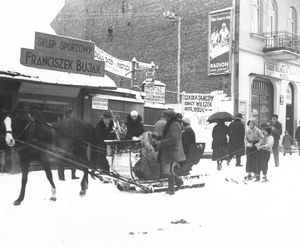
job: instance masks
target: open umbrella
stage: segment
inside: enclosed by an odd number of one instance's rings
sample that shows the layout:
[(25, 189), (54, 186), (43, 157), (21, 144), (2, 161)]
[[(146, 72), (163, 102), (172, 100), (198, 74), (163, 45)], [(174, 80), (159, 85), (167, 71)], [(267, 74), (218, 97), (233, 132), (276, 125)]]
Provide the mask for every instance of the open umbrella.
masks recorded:
[(215, 113), (209, 117), (207, 121), (210, 123), (217, 122), (221, 120), (228, 121), (232, 121), (234, 118), (230, 113), (226, 112), (217, 112)]

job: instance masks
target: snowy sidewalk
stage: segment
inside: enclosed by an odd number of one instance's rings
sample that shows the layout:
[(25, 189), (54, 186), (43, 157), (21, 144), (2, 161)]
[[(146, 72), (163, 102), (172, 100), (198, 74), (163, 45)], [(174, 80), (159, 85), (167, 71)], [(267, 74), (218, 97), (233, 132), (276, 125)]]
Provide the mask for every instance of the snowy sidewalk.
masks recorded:
[[(26, 196), (21, 206), (16, 207), (11, 204), (18, 196), (21, 180), (21, 174), (12, 175), (0, 174), (0, 219), (1, 223), (0, 238), (0, 249), (12, 248), (27, 249), (88, 249), (92, 248), (103, 249), (115, 248), (120, 249), (128, 248), (145, 249), (187, 248), (208, 249), (212, 248), (223, 249), (300, 249), (299, 231), (300, 227), (300, 185), (299, 178), (300, 174), (299, 155), (283, 157), (281, 153), (280, 158), (281, 163), (279, 168), (275, 168), (272, 154), (269, 166), (269, 182), (263, 183), (237, 184), (233, 182), (226, 182), (224, 177), (230, 177), (241, 180), (245, 174), (245, 167), (235, 167), (235, 160), (231, 161), (231, 167), (225, 167), (220, 171), (216, 171), (216, 163), (208, 159), (202, 159), (198, 166), (194, 167), (193, 173), (207, 174), (205, 187), (180, 190), (173, 196), (162, 193), (145, 194), (121, 192), (112, 184), (104, 184), (96, 180), (90, 180), (89, 189), (85, 198), (79, 197), (80, 180), (70, 180), (71, 172), (66, 170), (66, 182), (58, 181), (57, 172), (53, 171), (58, 200), (54, 202), (49, 201), (51, 191), (44, 172), (38, 171), (29, 174)], [(245, 157), (241, 160), (245, 166)]]

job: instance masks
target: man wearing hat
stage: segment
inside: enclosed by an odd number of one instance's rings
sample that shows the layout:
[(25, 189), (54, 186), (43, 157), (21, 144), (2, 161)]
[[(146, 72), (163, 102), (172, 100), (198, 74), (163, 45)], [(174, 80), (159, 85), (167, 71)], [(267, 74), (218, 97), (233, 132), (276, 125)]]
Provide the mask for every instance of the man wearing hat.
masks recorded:
[(188, 117), (184, 117), (182, 120), (183, 129), (182, 136), (182, 143), (185, 156), (187, 158), (189, 151), (191, 145), (195, 143), (195, 134), (193, 130), (190, 125), (190, 120)]
[(229, 165), (230, 162), (234, 155), (236, 158), (236, 165), (237, 167), (242, 166), (241, 161), (241, 156), (244, 155), (245, 147), (244, 139), (245, 135), (245, 127), (242, 121), (244, 117), (240, 113), (235, 116), (234, 122), (233, 120), (229, 126), (229, 138), (228, 149), (229, 155), (227, 163)]
[(164, 110), (164, 116), (167, 122), (164, 127), (161, 140), (157, 141), (155, 146), (158, 150), (158, 161), (161, 165), (163, 174), (168, 177), (168, 189), (167, 193), (171, 195), (174, 194), (174, 182), (175, 180), (178, 187), (182, 184), (180, 178), (174, 174), (174, 167), (176, 163), (180, 162), (185, 160), (185, 157), (182, 145), (181, 131), (181, 127), (177, 119), (176, 114), (173, 110)]
[(101, 119), (98, 123), (96, 127), (96, 143), (99, 148), (101, 148), (101, 152), (97, 152), (97, 156), (98, 161), (96, 162), (100, 162), (100, 168), (104, 170), (109, 171), (109, 165), (106, 159), (106, 144), (103, 140), (115, 140), (116, 138), (116, 134), (114, 130), (114, 124), (112, 118), (112, 114), (110, 110), (106, 110), (103, 114), (102, 118)]

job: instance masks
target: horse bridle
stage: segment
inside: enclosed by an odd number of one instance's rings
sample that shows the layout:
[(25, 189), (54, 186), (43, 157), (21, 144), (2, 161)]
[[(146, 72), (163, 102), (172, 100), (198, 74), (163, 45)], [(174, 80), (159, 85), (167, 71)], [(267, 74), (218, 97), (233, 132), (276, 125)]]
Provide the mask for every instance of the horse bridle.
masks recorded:
[[(26, 114), (28, 115), (29, 120), (25, 127), (23, 129), (19, 134), (14, 136), (14, 140), (17, 142), (18, 142), (24, 146), (25, 145), (29, 144), (35, 132), (35, 121), (30, 114), (31, 113)], [(27, 140), (20, 140), (21, 136), (28, 130), (29, 130), (29, 133), (27, 138), (25, 139)], [(7, 131), (6, 130), (6, 134), (10, 134), (14, 135), (13, 131), (9, 131), (11, 130)], [(23, 147), (22, 148), (23, 150)]]

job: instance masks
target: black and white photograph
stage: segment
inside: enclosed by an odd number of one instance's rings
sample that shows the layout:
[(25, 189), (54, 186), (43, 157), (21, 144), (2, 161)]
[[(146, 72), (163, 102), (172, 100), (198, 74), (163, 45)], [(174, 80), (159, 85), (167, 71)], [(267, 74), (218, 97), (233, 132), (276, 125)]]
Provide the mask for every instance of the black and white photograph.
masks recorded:
[(53, 250), (86, 249), (213, 249), (277, 250), (300, 249), (300, 166), (300, 72), (300, 0), (38, 0), (1, 0), (0, 21), (0, 249)]

